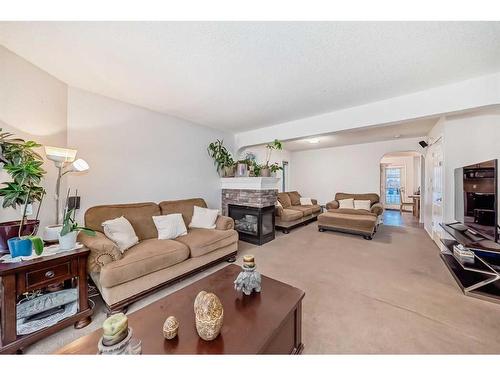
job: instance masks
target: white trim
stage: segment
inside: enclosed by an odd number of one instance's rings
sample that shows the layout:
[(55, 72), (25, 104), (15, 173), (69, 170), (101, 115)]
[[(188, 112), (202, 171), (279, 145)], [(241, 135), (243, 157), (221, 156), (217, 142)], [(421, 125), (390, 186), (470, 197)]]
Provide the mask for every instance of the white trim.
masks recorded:
[(267, 190), (278, 189), (278, 184), (281, 178), (271, 177), (236, 177), (232, 178), (221, 178), (221, 188), (224, 189), (252, 190)]

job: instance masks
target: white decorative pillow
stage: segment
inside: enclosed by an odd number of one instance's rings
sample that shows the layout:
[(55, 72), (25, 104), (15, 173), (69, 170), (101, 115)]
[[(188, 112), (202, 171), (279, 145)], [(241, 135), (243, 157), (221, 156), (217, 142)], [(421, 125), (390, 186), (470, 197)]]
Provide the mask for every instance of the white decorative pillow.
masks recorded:
[(311, 198), (308, 198), (300, 197), (300, 205), (313, 205)]
[(218, 210), (210, 209), (194, 206), (194, 209), (192, 219), (189, 225), (190, 228), (198, 228), (215, 229), (216, 225), (215, 223), (217, 219), (219, 212)]
[(181, 213), (176, 214), (172, 214), (157, 216), (152, 217), (156, 227), (158, 231), (158, 239), (174, 239), (180, 236), (187, 235), (187, 230)]
[(354, 209), (354, 199), (352, 198), (348, 198), (350, 199), (343, 199), (339, 200), (339, 208), (341, 209), (345, 208), (350, 209)]
[(281, 203), (277, 200), (276, 203), (276, 207), (282, 208), (283, 207)]
[(122, 253), (129, 248), (140, 242), (132, 226), (128, 220), (122, 216), (121, 217), (105, 221), (102, 224), (104, 230), (104, 234), (112, 241), (116, 244), (118, 248)]
[(354, 200), (354, 208), (357, 209), (361, 209), (370, 211), (371, 207), (371, 201), (369, 200)]

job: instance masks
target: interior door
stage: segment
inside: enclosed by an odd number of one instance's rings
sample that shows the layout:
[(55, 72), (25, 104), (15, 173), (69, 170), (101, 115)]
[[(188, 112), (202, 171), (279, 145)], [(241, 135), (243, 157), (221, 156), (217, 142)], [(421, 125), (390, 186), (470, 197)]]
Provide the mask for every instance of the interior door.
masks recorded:
[(404, 167), (400, 166), (392, 166), (390, 165), (385, 167), (384, 190), (384, 202), (385, 208), (394, 209), (399, 209), (400, 205), (400, 196), (404, 190), (404, 180), (405, 182), (404, 173)]

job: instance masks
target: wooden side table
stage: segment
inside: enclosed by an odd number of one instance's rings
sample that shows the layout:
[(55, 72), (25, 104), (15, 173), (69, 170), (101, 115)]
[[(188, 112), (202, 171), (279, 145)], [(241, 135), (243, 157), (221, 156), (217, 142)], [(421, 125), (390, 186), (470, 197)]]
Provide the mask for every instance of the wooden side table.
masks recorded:
[[(87, 259), (90, 251), (85, 248), (69, 251), (53, 255), (16, 263), (0, 263), (0, 294), (1, 300), (0, 308), (1, 330), (0, 353), (21, 353), (23, 348), (68, 326), (74, 324), (76, 329), (83, 328), (91, 322), (92, 309), (89, 305), (88, 298), (88, 289), (86, 269)], [(78, 310), (76, 314), (60, 321), (54, 325), (26, 335), (17, 335), (16, 312), (16, 305), (24, 293), (44, 288), (52, 284), (63, 283), (73, 286), (76, 281), (78, 289)]]

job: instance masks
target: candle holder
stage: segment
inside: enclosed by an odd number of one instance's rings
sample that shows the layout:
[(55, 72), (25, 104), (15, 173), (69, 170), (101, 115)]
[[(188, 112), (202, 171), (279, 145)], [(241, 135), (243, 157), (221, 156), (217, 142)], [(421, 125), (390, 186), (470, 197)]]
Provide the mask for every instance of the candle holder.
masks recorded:
[(244, 263), (241, 271), (234, 282), (234, 288), (238, 291), (242, 291), (246, 295), (250, 295), (254, 291), (258, 293), (261, 292), (261, 277), (260, 273), (256, 271), (256, 266), (253, 255), (245, 255), (243, 258)]

